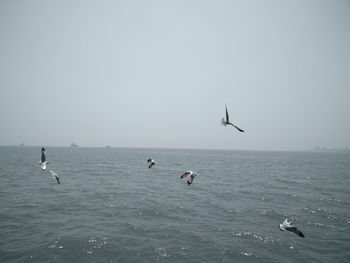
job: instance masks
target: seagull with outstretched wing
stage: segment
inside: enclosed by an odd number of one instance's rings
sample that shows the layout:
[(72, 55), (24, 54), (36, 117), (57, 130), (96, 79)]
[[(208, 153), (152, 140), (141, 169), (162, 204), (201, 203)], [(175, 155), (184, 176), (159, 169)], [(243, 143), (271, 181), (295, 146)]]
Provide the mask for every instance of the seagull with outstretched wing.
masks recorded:
[(286, 219), (281, 223), (283, 224), (279, 224), (279, 227), (281, 231), (288, 231), (292, 232), (296, 234), (300, 237), (304, 238), (305, 237), (303, 233), (296, 227), (293, 226), (293, 223), (288, 221), (288, 219)]
[(187, 177), (187, 184), (190, 185), (192, 184), (195, 177), (199, 175), (198, 174), (192, 171), (186, 171), (180, 178), (182, 179), (186, 177)]
[[(42, 170), (46, 170), (47, 167), (46, 167), (49, 162), (47, 161), (46, 152), (45, 148), (43, 147), (42, 146), (41, 153), (41, 159), (38, 164), (39, 164)], [(60, 180), (56, 172), (55, 172), (51, 170), (49, 170), (50, 173), (53, 178), (56, 179), (57, 183), (60, 184)]]
[(241, 129), (229, 121), (229, 115), (228, 113), (226, 104), (225, 103), (226, 119), (224, 118), (222, 118), (222, 122), (221, 120), (222, 125), (227, 126), (227, 125), (231, 125), (237, 129), (238, 131), (243, 132), (245, 131)]
[(146, 161), (149, 163), (149, 168), (150, 168), (155, 165), (156, 165), (156, 162), (152, 159), (151, 158)]
[(46, 151), (44, 147), (41, 150), (41, 160), (39, 162), (40, 167), (44, 170), (46, 169), (46, 165), (50, 162), (47, 161), (46, 155)]
[(60, 180), (56, 172), (55, 172), (51, 170), (49, 171), (51, 175), (55, 180), (56, 178), (57, 183), (60, 184)]

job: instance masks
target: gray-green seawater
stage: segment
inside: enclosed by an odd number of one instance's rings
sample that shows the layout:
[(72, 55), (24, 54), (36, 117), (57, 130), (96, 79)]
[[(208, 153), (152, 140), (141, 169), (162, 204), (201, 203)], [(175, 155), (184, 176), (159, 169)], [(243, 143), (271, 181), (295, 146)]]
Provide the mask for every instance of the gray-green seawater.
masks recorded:
[[(40, 147), (0, 147), (0, 262), (194, 262), (350, 262), (350, 154), (340, 153), (282, 152), (224, 151), (151, 149), (63, 148), (47, 147), (47, 156), (50, 163), (47, 171), (42, 171), (37, 164), (40, 158)], [(286, 217), (305, 233), (304, 240), (293, 233), (280, 231), (278, 226)], [(180, 177), (187, 170), (193, 170), (200, 174), (189, 187)], [(49, 174), (48, 170), (54, 170), (62, 180), (60, 186)], [(158, 165), (148, 170), (147, 158), (154, 158)]]

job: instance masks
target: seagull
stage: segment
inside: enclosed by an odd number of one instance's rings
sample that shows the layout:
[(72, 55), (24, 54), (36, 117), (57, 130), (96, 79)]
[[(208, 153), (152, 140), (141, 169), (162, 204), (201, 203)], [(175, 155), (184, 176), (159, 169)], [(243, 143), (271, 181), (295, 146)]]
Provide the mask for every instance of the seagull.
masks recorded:
[(183, 179), (181, 178), (187, 177), (187, 184), (190, 185), (191, 185), (196, 175), (197, 177), (198, 175), (198, 174), (192, 171), (187, 171), (179, 178)]
[(226, 103), (225, 105), (226, 115), (226, 119), (224, 118), (222, 118), (222, 122), (221, 120), (222, 125), (227, 126), (227, 125), (231, 125), (237, 129), (238, 131), (243, 132), (245, 131), (241, 129), (233, 124), (229, 121), (229, 115), (228, 113)]
[(305, 237), (303, 233), (299, 230), (298, 231), (297, 227), (292, 226), (293, 223), (292, 222), (288, 222), (288, 219), (286, 219), (281, 223), (283, 224), (279, 224), (279, 227), (281, 231), (285, 231), (286, 230), (292, 232), (293, 232), (299, 236), (303, 238)]
[(149, 165), (149, 169), (150, 168), (155, 165), (156, 165), (156, 162), (152, 159), (151, 158), (146, 161), (149, 163), (150, 163)]
[(45, 148), (42, 148), (41, 151), (41, 161), (39, 161), (39, 164), (44, 171), (46, 169), (46, 165), (49, 163), (46, 158), (46, 153)]
[(49, 171), (52, 177), (57, 180), (57, 183), (60, 184), (60, 180), (58, 176), (56, 175), (58, 174), (53, 171), (51, 170)]

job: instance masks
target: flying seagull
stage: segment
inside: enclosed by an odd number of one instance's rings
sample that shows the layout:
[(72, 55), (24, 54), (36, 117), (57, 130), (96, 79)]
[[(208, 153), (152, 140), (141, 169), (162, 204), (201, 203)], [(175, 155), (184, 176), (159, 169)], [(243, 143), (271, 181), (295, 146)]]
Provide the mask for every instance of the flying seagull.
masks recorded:
[(198, 174), (192, 171), (186, 171), (180, 178), (182, 179), (186, 177), (187, 177), (187, 184), (190, 185), (191, 185), (196, 175), (197, 177), (198, 175)]
[(305, 237), (303, 233), (299, 230), (298, 231), (297, 227), (292, 226), (293, 223), (292, 222), (288, 222), (288, 219), (286, 219), (281, 223), (283, 224), (279, 224), (279, 227), (281, 231), (285, 231), (286, 230), (292, 232), (293, 232), (299, 236), (303, 238)]
[(229, 121), (229, 115), (228, 113), (226, 103), (225, 105), (226, 115), (226, 119), (224, 118), (222, 118), (222, 122), (221, 120), (222, 125), (227, 126), (227, 125), (231, 125), (237, 129), (238, 131), (243, 132), (245, 131), (241, 129), (233, 124)]
[(51, 170), (49, 171), (52, 177), (57, 180), (57, 183), (60, 184), (60, 180), (58, 176), (56, 175), (58, 174), (53, 171)]
[(152, 159), (151, 158), (146, 161), (149, 163), (149, 168), (150, 168), (155, 165), (156, 165), (156, 162)]
[(49, 163), (46, 158), (46, 153), (45, 148), (42, 148), (41, 151), (41, 161), (40, 159), (39, 164), (44, 171), (46, 169), (46, 165)]

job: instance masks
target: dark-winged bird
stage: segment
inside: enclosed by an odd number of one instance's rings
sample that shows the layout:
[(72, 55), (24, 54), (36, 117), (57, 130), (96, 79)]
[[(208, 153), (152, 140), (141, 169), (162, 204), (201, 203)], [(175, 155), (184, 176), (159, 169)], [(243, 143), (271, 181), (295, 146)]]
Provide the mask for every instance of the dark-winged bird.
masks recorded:
[(156, 162), (152, 159), (151, 158), (146, 161), (149, 163), (149, 168), (150, 168), (155, 165), (156, 165)]
[(191, 185), (195, 177), (199, 175), (198, 174), (192, 171), (187, 171), (180, 177), (181, 179), (187, 177), (187, 184), (190, 185)]
[(300, 237), (304, 238), (305, 237), (303, 233), (298, 229), (297, 228), (297, 227), (292, 226), (293, 223), (292, 222), (288, 222), (288, 219), (286, 219), (281, 223), (283, 224), (279, 224), (279, 227), (281, 231), (287, 231), (285, 230), (292, 232), (296, 234)]
[(225, 105), (226, 115), (226, 119), (224, 118), (222, 118), (222, 122), (221, 120), (222, 125), (227, 126), (227, 125), (231, 125), (237, 129), (238, 131), (243, 132), (245, 131), (241, 129), (233, 124), (229, 121), (229, 115), (228, 113), (226, 103)]
[(42, 148), (41, 151), (41, 161), (40, 159), (39, 164), (44, 171), (46, 169), (46, 165), (50, 162), (47, 161), (45, 148)]
[(60, 180), (56, 172), (55, 172), (51, 170), (49, 171), (51, 175), (55, 180), (56, 178), (57, 183), (60, 184)]

